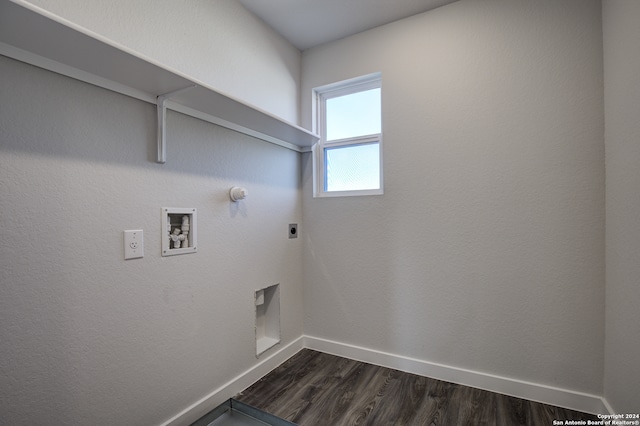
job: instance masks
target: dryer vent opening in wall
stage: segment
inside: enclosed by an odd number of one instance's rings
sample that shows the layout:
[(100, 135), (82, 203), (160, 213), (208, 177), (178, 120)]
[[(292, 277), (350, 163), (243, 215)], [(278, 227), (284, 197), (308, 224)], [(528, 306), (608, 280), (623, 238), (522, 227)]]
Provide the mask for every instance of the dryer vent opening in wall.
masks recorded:
[(278, 284), (259, 290), (255, 291), (255, 298), (256, 320), (255, 324), (256, 344), (256, 356), (258, 357), (267, 350), (280, 342), (280, 313), (279, 284)]
[(197, 213), (195, 208), (168, 208), (164, 207), (162, 211), (162, 256), (169, 256), (181, 254), (195, 253), (197, 250)]

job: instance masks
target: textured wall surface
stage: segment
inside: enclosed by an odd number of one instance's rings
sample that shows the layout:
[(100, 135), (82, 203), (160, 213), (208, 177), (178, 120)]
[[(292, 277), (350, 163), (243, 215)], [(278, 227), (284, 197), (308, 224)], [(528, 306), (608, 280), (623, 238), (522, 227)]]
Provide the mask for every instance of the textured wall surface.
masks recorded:
[[(31, 2), (182, 72), (291, 121), (298, 121), (298, 83), (302, 68), (302, 124), (310, 127), (312, 87), (378, 71), (383, 73), (385, 196), (312, 199), (310, 158), (248, 137), (169, 111), (168, 164), (155, 164), (155, 107), (0, 57), (0, 224), (5, 242), (0, 248), (0, 411), (9, 424), (159, 424), (255, 365), (253, 289), (281, 283), (283, 344), (305, 334), (447, 365), (595, 394), (603, 393), (617, 412), (637, 412), (638, 344), (638, 160), (638, 5), (632, 1), (604, 1), (604, 92), (600, 2), (596, 0), (466, 0), (305, 52), (301, 68), (299, 53), (234, 1), (127, 1), (31, 0)], [(160, 207), (198, 207), (199, 249), (198, 254), (160, 258)], [(123, 261), (122, 230), (138, 228), (145, 230), (145, 259)], [(606, 343), (605, 338), (605, 178), (603, 137), (605, 110), (607, 127)], [(229, 203), (227, 192), (231, 185), (247, 186), (251, 196), (240, 204)], [(286, 239), (287, 223), (303, 221), (299, 240)]]
[(82, 0), (30, 0), (29, 2), (61, 17), (101, 35), (198, 80), (220, 91), (257, 106), (294, 123), (298, 123), (298, 95), (300, 72), (300, 52), (249, 12), (237, 0), (135, 0), (86, 1)]
[[(164, 165), (155, 164), (155, 108), (151, 105), (5, 58), (0, 56), (0, 226), (5, 243), (0, 245), (0, 423), (8, 425), (29, 424), (82, 425), (149, 425), (163, 422), (256, 364), (254, 326), (254, 290), (280, 282), (283, 345), (302, 335), (301, 239), (288, 240), (288, 223), (301, 222), (300, 159), (297, 153), (176, 113), (168, 112), (168, 162)], [(194, 207), (198, 209), (198, 253), (161, 258), (161, 207)], [(144, 229), (145, 258), (123, 261), (123, 233), (125, 229)], [(228, 189), (234, 185), (247, 187), (250, 196), (239, 204), (229, 202)]]
[(302, 111), (310, 117), (312, 87), (378, 71), (382, 72), (385, 195), (350, 198), (312, 198), (310, 153), (303, 157), (303, 214), (305, 218), (305, 334), (456, 367), (596, 394), (602, 393), (604, 346), (604, 188), (603, 95), (601, 13), (599, 1), (465, 0), (401, 21), (303, 52)]
[(605, 101), (606, 189), (606, 230), (606, 273), (607, 277), (606, 308), (605, 396), (614, 410), (619, 413), (640, 413), (640, 363), (640, 229), (640, 25), (640, 2), (619, 0), (605, 0), (603, 6)]

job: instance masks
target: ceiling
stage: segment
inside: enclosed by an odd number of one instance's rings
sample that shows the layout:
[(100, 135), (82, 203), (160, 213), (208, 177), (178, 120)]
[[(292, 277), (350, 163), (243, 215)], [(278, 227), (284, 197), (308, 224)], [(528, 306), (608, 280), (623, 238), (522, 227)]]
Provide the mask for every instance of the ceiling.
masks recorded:
[(335, 40), (442, 6), (458, 0), (239, 0), (242, 4), (279, 33), (300, 50), (304, 50), (321, 44)]

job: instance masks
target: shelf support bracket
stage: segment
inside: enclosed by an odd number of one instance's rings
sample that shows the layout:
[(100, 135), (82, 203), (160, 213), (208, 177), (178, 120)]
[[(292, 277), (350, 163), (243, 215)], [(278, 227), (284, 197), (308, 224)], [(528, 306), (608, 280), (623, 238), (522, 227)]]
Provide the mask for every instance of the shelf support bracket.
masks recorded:
[(157, 96), (157, 103), (156, 101), (157, 109), (157, 163), (164, 164), (166, 160), (166, 101), (171, 97), (196, 87), (196, 85), (192, 85), (164, 94)]

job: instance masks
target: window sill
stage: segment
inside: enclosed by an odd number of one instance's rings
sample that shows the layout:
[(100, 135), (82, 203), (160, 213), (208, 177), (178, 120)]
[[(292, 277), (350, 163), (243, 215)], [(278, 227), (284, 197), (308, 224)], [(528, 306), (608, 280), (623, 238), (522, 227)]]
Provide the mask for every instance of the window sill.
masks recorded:
[(376, 189), (374, 190), (359, 190), (341, 191), (319, 192), (314, 193), (314, 198), (323, 198), (344, 197), (369, 196), (384, 195), (383, 189)]

